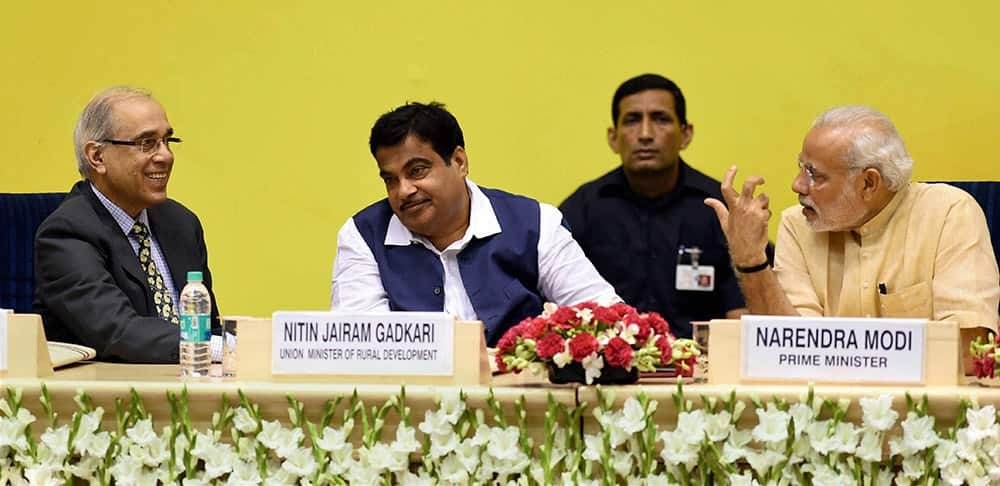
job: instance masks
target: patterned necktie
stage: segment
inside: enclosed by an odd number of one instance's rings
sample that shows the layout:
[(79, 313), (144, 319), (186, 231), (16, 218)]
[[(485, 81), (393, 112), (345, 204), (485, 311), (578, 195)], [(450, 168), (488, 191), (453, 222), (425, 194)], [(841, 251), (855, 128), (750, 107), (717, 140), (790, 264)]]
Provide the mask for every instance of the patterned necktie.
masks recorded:
[(172, 298), (165, 285), (162, 277), (156, 266), (151, 253), (151, 242), (148, 229), (143, 223), (136, 221), (130, 234), (136, 237), (139, 243), (139, 251), (138, 255), (140, 264), (147, 277), (147, 282), (153, 293), (155, 307), (158, 315), (168, 321), (178, 325), (178, 319), (175, 307), (172, 302)]

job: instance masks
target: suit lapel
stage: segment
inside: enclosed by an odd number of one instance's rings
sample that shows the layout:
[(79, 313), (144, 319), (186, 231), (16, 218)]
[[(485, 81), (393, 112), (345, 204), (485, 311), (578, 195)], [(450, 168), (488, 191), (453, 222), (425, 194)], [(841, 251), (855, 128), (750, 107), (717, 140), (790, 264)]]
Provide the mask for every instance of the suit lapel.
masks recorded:
[(147, 213), (153, 233), (169, 268), (174, 287), (179, 293), (186, 283), (186, 272), (192, 269), (188, 263), (187, 256), (183, 250), (183, 246), (179, 240), (179, 235), (176, 229), (160, 210), (160, 206), (147, 208)]
[(127, 236), (122, 232), (121, 228), (93, 191), (88, 181), (79, 181), (73, 190), (79, 190), (90, 203), (107, 232), (113, 236), (108, 240), (113, 247), (109, 249), (113, 255), (133, 255), (133, 258), (121, 258), (121, 265), (124, 271), (132, 278), (141, 284), (147, 297), (151, 302), (151, 294), (145, 274), (142, 269)]

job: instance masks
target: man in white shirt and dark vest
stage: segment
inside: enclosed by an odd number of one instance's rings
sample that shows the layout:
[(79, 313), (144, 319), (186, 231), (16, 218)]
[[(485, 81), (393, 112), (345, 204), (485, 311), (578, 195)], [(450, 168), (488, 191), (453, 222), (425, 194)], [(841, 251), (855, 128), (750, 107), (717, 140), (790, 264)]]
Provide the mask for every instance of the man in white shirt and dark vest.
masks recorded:
[(487, 345), (495, 345), (506, 329), (531, 316), (539, 314), (545, 301), (568, 305), (590, 300), (609, 302), (619, 300), (611, 286), (599, 275), (564, 225), (561, 213), (553, 206), (499, 190), (482, 188), (467, 179), (469, 163), (462, 131), (455, 117), (439, 103), (409, 103), (381, 116), (372, 129), (369, 144), (389, 196), (357, 213), (340, 228), (332, 281), (331, 308), (337, 311), (445, 311), (461, 319), (484, 321)]

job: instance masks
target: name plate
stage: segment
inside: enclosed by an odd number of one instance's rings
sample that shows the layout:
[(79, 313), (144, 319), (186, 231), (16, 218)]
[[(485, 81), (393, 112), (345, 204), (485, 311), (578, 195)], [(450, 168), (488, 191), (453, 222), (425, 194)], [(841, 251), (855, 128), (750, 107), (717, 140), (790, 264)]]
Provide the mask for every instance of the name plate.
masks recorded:
[(820, 318), (748, 315), (742, 317), (742, 353), (741, 378), (752, 380), (806, 380), (832, 382), (857, 382), (921, 384), (925, 379), (926, 320), (917, 319), (863, 318)]
[(454, 317), (444, 313), (422, 312), (360, 313), (320, 312), (279, 312), (272, 314), (272, 374), (416, 375), (437, 376), (451, 376), (454, 372), (453, 346), (454, 334)]
[(11, 311), (1, 308), (0, 309), (0, 371), (4, 371), (8, 369), (7, 359), (8, 349), (8, 334), (7, 330), (8, 324), (8, 313)]

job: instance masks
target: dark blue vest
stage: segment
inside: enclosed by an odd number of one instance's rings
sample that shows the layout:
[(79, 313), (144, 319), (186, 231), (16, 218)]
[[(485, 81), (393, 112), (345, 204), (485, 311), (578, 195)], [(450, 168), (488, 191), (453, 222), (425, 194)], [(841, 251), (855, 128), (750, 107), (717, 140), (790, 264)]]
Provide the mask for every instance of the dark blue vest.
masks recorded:
[[(479, 318), (484, 322), (487, 345), (494, 346), (505, 331), (525, 318), (541, 313), (544, 298), (538, 289), (538, 251), (540, 212), (538, 201), (496, 190), (481, 188), (492, 206), (503, 231), (484, 239), (474, 238), (458, 255), (459, 268), (466, 291)], [(418, 242), (406, 246), (388, 246), (384, 244), (389, 222), (393, 214), (387, 200), (383, 199), (362, 210), (353, 217), (356, 226), (372, 252), (377, 263), (382, 283), (387, 293), (391, 309), (395, 311), (442, 311), (444, 307), (443, 267), (438, 256)]]

